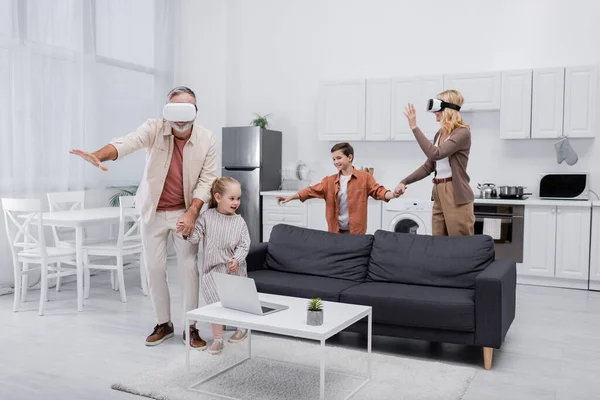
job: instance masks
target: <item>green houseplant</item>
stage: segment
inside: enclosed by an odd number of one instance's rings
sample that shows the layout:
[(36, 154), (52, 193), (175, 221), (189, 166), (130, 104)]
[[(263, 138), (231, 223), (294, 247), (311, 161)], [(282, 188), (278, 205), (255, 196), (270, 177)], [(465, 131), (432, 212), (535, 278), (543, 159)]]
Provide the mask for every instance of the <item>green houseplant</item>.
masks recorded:
[(119, 198), (122, 196), (135, 196), (137, 192), (138, 188), (138, 186), (132, 185), (133, 186), (121, 187), (116, 187), (116, 189), (118, 189), (117, 193), (116, 193), (110, 197), (109, 202), (109, 203), (111, 207), (118, 207), (119, 205)]
[(318, 326), (323, 324), (323, 306), (321, 298), (314, 298), (309, 301), (307, 311), (307, 324), (313, 326)]
[(268, 128), (270, 125), (270, 123), (268, 119), (271, 115), (272, 114), (261, 115), (257, 113), (255, 113), (256, 118), (251, 121), (251, 125), (253, 126), (257, 126), (264, 129)]

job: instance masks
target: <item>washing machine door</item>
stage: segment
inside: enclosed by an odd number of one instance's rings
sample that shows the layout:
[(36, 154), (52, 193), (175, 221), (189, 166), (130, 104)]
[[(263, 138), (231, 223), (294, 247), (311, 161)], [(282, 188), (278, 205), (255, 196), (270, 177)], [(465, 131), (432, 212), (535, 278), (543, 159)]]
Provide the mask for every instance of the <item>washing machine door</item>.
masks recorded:
[(423, 220), (417, 216), (409, 213), (399, 215), (392, 220), (389, 227), (389, 231), (399, 233), (420, 234), (424, 235), (428, 234), (427, 231), (426, 226)]

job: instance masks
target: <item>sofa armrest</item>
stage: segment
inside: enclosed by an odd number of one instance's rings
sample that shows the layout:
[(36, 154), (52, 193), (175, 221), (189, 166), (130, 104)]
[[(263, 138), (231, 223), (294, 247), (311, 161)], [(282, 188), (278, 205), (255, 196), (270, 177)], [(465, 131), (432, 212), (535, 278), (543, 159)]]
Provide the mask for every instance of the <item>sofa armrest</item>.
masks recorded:
[(483, 347), (500, 348), (507, 332), (515, 316), (516, 298), (516, 262), (505, 260), (495, 260), (475, 278), (475, 344)]
[(246, 258), (247, 266), (247, 270), (250, 271), (265, 269), (264, 265), (267, 252), (268, 243), (266, 242), (256, 244), (252, 244), (250, 247), (249, 252)]

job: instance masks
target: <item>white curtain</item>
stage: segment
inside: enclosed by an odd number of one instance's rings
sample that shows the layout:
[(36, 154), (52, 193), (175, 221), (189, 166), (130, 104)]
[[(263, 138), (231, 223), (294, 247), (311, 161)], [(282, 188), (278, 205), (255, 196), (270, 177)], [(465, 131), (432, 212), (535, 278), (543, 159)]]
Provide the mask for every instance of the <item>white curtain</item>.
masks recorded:
[[(105, 174), (68, 153), (71, 148), (78, 148), (93, 151), (107, 144), (110, 139), (130, 132), (148, 118), (159, 116), (168, 90), (173, 86), (178, 50), (177, 28), (180, 14), (179, 0), (0, 0), (0, 197), (38, 197), (45, 200), (45, 193), (52, 191), (92, 189), (111, 186), (138, 184), (144, 165), (144, 153), (140, 152), (110, 166)], [(0, 286), (12, 285), (12, 265), (2, 217), (0, 236)]]

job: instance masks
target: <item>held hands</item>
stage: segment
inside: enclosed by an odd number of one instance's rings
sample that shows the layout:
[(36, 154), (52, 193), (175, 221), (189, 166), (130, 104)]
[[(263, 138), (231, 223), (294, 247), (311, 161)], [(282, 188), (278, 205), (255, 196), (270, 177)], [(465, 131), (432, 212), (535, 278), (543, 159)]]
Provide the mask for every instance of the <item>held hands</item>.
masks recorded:
[(233, 258), (228, 261), (229, 265), (228, 270), (230, 273), (236, 273), (238, 272), (239, 262), (237, 259)]
[(101, 169), (103, 171), (107, 171), (108, 169), (107, 167), (103, 165), (101, 161), (92, 153), (77, 149), (73, 149), (70, 151), (70, 155), (71, 154), (79, 156), (96, 167)]
[(396, 197), (396, 198), (404, 194), (406, 190), (406, 185), (400, 182), (394, 190), (394, 197)]
[(189, 236), (193, 233), (197, 216), (194, 211), (188, 210), (183, 214), (179, 217), (176, 223), (176, 233), (181, 233), (185, 238)]
[(417, 124), (416, 123), (416, 112), (413, 104), (409, 103), (405, 108), (404, 114), (408, 120), (409, 126), (411, 130), (415, 128), (416, 128)]

